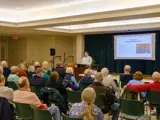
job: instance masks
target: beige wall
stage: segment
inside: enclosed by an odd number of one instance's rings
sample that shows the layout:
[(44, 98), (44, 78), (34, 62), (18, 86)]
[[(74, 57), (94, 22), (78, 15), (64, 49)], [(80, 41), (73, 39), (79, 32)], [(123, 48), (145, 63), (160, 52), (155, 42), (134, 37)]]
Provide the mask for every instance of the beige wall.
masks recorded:
[(26, 37), (20, 37), (19, 39), (15, 40), (14, 41), (11, 37), (8, 41), (8, 60), (9, 66), (16, 65), (18, 65), (22, 59), (28, 58), (27, 57), (27, 51), (26, 53), (27, 49), (27, 41)]
[[(77, 58), (79, 62), (80, 61), (82, 56), (83, 50), (83, 46), (84, 48), (83, 42), (81, 38), (83, 38), (83, 36), (79, 35), (81, 36), (33, 36), (21, 37), (17, 40), (13, 40), (12, 38), (8, 41), (8, 45), (9, 49), (8, 48), (9, 65), (15, 65), (19, 64), (21, 60), (27, 58), (29, 62), (34, 61), (39, 61), (41, 62), (45, 60), (48, 61), (52, 60), (52, 58), (50, 55), (50, 48), (55, 48), (56, 50), (56, 55), (58, 56), (62, 56), (61, 60), (63, 63), (64, 57), (63, 58), (65, 52), (67, 58), (69, 56), (74, 56), (74, 62), (77, 62)], [(70, 57), (66, 63), (72, 62), (71, 61), (72, 59)], [(60, 59), (55, 59), (55, 63), (57, 63), (59, 60)]]

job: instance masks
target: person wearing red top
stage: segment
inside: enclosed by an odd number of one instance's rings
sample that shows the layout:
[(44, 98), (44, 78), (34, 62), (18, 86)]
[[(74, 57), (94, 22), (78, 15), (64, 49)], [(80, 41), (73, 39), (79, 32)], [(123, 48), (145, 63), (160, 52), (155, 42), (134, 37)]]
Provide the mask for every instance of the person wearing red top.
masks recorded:
[(152, 76), (152, 78), (154, 82), (153, 83), (138, 85), (127, 85), (127, 88), (135, 92), (145, 92), (149, 90), (150, 91), (155, 91), (153, 92), (159, 91), (160, 93), (160, 73), (158, 72), (154, 72)]
[[(154, 72), (152, 76), (152, 78), (154, 82), (153, 83), (138, 85), (127, 85), (127, 88), (135, 92), (145, 92), (149, 90), (150, 91), (156, 92), (160, 92), (160, 73), (158, 72)], [(157, 109), (157, 115), (160, 119), (160, 109), (158, 106)]]

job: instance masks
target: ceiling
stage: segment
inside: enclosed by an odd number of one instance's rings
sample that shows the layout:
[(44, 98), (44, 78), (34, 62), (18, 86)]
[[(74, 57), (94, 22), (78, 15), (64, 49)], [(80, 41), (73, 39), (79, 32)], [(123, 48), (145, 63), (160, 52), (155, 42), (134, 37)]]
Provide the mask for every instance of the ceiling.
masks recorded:
[(117, 32), (122, 31), (147, 30), (160, 29), (160, 0), (0, 0), (0, 15), (1, 13), (0, 22), (0, 34), (34, 34), (57, 35), (59, 34), (64, 35), (81, 34), (104, 33)]
[(13, 12), (22, 12), (34, 10), (45, 9), (50, 8), (54, 8), (68, 6), (78, 4), (90, 2), (95, 0), (0, 0), (0, 9), (5, 11), (6, 10), (11, 12), (15, 11)]

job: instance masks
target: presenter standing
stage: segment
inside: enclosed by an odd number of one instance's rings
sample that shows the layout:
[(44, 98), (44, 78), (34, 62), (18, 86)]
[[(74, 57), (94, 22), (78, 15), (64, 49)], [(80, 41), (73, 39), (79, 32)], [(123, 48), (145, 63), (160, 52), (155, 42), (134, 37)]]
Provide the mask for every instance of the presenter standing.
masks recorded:
[(81, 61), (81, 64), (84, 64), (91, 67), (92, 63), (92, 57), (88, 55), (90, 54), (86, 51), (85, 50), (84, 56)]

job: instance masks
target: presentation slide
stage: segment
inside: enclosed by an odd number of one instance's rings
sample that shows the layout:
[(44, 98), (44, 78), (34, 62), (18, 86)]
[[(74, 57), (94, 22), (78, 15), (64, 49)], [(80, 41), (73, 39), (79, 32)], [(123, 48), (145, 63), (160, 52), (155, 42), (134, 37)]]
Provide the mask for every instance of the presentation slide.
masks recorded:
[(142, 34), (126, 35), (120, 35), (114, 36), (114, 59), (133, 59), (150, 60), (155, 60), (155, 33), (152, 33), (148, 34)]

